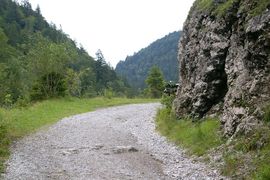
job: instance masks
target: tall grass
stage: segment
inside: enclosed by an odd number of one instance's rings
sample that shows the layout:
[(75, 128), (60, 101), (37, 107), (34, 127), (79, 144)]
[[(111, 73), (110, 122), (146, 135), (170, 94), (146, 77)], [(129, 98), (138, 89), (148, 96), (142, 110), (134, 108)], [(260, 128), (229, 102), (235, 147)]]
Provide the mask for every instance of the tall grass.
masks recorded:
[(263, 118), (265, 122), (270, 122), (270, 105), (267, 105), (264, 109), (264, 117)]
[(10, 144), (10, 140), (8, 135), (7, 126), (3, 119), (3, 117), (1, 111), (0, 112), (0, 174), (3, 170), (3, 164), (5, 161), (7, 159), (5, 158), (9, 156), (9, 149), (8, 149)]
[(43, 126), (47, 126), (52, 124), (56, 122), (62, 118), (76, 114), (92, 111), (98, 108), (127, 104), (140, 103), (156, 102), (159, 100), (147, 99), (137, 99), (115, 98), (107, 98), (99, 97), (101, 98), (85, 99), (71, 98), (55, 99), (38, 102), (30, 106), (26, 107), (21, 107), (10, 109), (0, 109), (0, 172), (3, 172), (4, 168), (3, 163), (9, 156), (9, 147), (11, 142), (28, 134), (34, 132)]
[(163, 135), (168, 137), (172, 141), (181, 146), (190, 150), (192, 154), (201, 155), (205, 154), (209, 150), (222, 144), (223, 142), (221, 137), (218, 132), (219, 132), (220, 122), (216, 119), (207, 119), (200, 122), (194, 123), (189, 119), (177, 119), (173, 113), (167, 108), (159, 110), (156, 121), (157, 126), (157, 130)]

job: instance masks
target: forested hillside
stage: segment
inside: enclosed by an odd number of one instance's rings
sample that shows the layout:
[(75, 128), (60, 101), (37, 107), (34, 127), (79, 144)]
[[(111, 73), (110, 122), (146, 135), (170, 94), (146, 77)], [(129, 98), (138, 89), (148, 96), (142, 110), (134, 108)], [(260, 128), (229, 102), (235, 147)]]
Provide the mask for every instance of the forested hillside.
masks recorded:
[(159, 67), (164, 74), (164, 78), (168, 81), (173, 81), (178, 82), (178, 66), (177, 55), (178, 43), (181, 33), (182, 32), (173, 32), (158, 40), (154, 42), (147, 47), (142, 49), (138, 52), (131, 56), (126, 57), (125, 61), (120, 61), (116, 67), (116, 71), (120, 76), (125, 77), (130, 85), (137, 90), (145, 88), (145, 80), (149, 71), (151, 67), (155, 65)]
[(67, 95), (76, 96), (95, 96), (103, 93), (106, 89), (117, 92), (121, 94), (125, 93), (127, 89), (124, 82), (118, 78), (115, 72), (106, 62), (102, 55), (101, 51), (97, 52), (98, 57), (96, 61), (85, 51), (83, 47), (78, 47), (76, 43), (72, 40), (62, 30), (57, 28), (54, 24), (47, 23), (42, 15), (39, 7), (33, 10), (30, 3), (26, 0), (19, 3), (9, 0), (0, 0), (0, 105), (8, 106), (17, 102), (25, 102)]

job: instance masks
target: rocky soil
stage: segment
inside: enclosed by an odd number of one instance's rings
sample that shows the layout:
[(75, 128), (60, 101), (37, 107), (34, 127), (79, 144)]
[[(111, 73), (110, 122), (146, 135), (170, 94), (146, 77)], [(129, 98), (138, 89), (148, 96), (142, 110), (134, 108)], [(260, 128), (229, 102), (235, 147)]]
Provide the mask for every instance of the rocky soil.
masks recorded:
[(142, 104), (140, 105), (128, 105), (103, 109), (62, 119), (58, 123), (47, 129), (42, 130), (23, 139), (15, 143), (12, 149), (12, 154), (7, 163), (7, 171), (3, 178), (7, 180), (12, 179), (38, 180), (36, 179), (143, 179), (222, 179), (218, 172), (204, 164), (196, 161), (185, 155), (184, 151), (169, 143), (155, 131), (154, 118), (157, 110), (161, 104)]

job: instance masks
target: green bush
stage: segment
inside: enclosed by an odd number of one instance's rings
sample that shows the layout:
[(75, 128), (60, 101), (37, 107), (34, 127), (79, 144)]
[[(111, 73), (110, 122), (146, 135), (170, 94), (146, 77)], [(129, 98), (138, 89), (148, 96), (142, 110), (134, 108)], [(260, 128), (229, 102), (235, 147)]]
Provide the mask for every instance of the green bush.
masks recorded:
[(162, 97), (161, 101), (161, 105), (162, 104), (168, 109), (172, 109), (173, 102), (175, 98), (175, 95), (173, 95), (169, 96), (164, 94)]
[(26, 107), (30, 104), (30, 100), (31, 101), (29, 96), (25, 96), (23, 97), (19, 97), (16, 102), (15, 106), (18, 107)]
[(65, 81), (65, 77), (58, 73), (52, 72), (43, 76), (34, 84), (31, 94), (31, 99), (34, 100), (40, 100), (55, 97), (62, 97), (66, 95), (67, 90), (67, 86)]
[(104, 97), (108, 99), (112, 99), (114, 97), (114, 93), (112, 89), (113, 88), (106, 88), (104, 91)]

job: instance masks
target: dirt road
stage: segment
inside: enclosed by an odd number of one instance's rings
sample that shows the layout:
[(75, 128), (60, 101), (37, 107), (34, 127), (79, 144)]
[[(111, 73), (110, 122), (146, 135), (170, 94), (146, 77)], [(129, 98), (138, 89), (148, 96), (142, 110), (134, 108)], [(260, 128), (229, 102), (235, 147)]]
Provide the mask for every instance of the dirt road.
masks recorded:
[(7, 163), (7, 172), (4, 176), (4, 179), (21, 179), (25, 180), (50, 179), (110, 179), (147, 179), (151, 180), (164, 179), (221, 179), (216, 171), (201, 163), (194, 162), (179, 149), (169, 143), (155, 131), (154, 118), (157, 110), (161, 104), (153, 104), (127, 105), (103, 109), (62, 119), (62, 120), (48, 129), (42, 130), (25, 138), (14, 144), (11, 157)]

